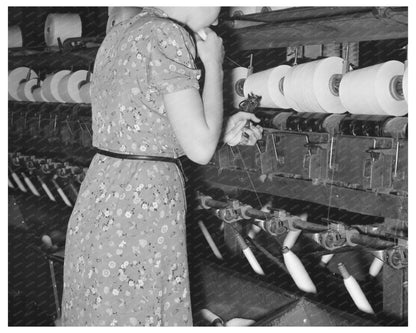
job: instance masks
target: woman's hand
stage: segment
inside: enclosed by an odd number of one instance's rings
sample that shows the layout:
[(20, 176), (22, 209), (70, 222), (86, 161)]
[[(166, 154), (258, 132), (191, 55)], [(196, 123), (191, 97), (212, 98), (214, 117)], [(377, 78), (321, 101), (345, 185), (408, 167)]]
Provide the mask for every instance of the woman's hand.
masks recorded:
[(239, 145), (248, 145), (253, 146), (262, 136), (263, 128), (258, 125), (254, 125), (250, 122), (250, 127), (245, 127), (248, 121), (256, 122), (257, 124), (260, 120), (254, 114), (245, 112), (238, 112), (230, 117), (227, 122), (225, 129), (224, 142), (231, 146)]
[(197, 50), (198, 54), (205, 67), (210, 67), (211, 65), (218, 66), (222, 67), (224, 56), (224, 50), (222, 38), (218, 37), (214, 31), (209, 28), (205, 28), (204, 31), (207, 39), (203, 40), (196, 32), (195, 35)]

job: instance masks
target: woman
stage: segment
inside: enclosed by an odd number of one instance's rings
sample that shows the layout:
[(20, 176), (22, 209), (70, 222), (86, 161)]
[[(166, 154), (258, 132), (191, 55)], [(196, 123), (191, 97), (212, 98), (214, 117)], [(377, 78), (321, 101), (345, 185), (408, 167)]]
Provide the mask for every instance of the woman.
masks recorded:
[[(192, 325), (185, 237), (185, 199), (183, 178), (176, 158), (185, 154), (196, 163), (205, 164), (212, 158), (221, 133), (223, 112), (222, 105), (222, 71), (223, 49), (221, 39), (208, 27), (216, 22), (219, 11), (218, 7), (161, 7), (145, 9), (139, 14), (111, 29), (97, 53), (92, 89), (93, 143), (99, 153), (94, 157), (82, 186), (68, 226), (64, 270), (64, 289), (62, 305), (62, 324), (74, 326), (94, 325), (181, 326)], [(252, 144), (262, 136), (259, 127), (244, 128), (245, 120), (259, 121), (252, 114), (238, 113), (227, 122), (226, 141), (237, 143), (242, 137), (242, 129), (246, 132), (246, 144)], [(200, 98), (198, 80), (201, 73), (194, 66), (195, 48), (193, 40), (181, 24), (186, 25), (195, 32), (205, 29), (206, 41), (196, 36), (198, 53), (205, 67), (204, 92)]]

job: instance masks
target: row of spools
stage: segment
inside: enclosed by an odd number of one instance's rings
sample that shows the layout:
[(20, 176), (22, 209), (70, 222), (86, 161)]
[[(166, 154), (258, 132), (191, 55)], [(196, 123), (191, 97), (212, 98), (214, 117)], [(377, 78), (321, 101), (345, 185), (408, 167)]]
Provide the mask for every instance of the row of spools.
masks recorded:
[(343, 59), (339, 57), (330, 57), (293, 66), (282, 65), (250, 75), (247, 68), (239, 67), (232, 70), (228, 78), (233, 88), (231, 90), (234, 107), (238, 108), (241, 102), (251, 95), (261, 96), (260, 107), (290, 109), (301, 112), (340, 113), (348, 112), (355, 114), (388, 115), (402, 116), (408, 113), (408, 73), (407, 64), (394, 60), (356, 70), (346, 71), (346, 67)]
[[(82, 21), (79, 14), (69, 13), (51, 13), (46, 17), (44, 28), (44, 37), (45, 43), (49, 48), (58, 47), (59, 44), (58, 39), (59, 38), (62, 44), (67, 38), (78, 38), (82, 37)], [(142, 7), (108, 7), (108, 17), (106, 29), (106, 34), (117, 24), (140, 13)], [(21, 28), (17, 25), (8, 27), (8, 48), (19, 48), (23, 46), (23, 37)]]
[(80, 70), (72, 72), (69, 70), (63, 70), (47, 75), (43, 81), (39, 78), (35, 71), (27, 67), (19, 67), (9, 71), (8, 77), (8, 99), (18, 101), (48, 102), (71, 103), (91, 103), (90, 95), (91, 77), (91, 72), (84, 70)]
[[(44, 27), (44, 36), (46, 45), (50, 47), (58, 46), (58, 38), (60, 38), (61, 42), (68, 38), (78, 38), (82, 36), (82, 22), (79, 14), (67, 13), (52, 13), (47, 16)], [(108, 7), (108, 17), (106, 29), (106, 34), (117, 24), (138, 14), (142, 9), (142, 7)], [(230, 7), (230, 16), (235, 17), (274, 10), (281, 10), (289, 7)], [(23, 43), (22, 32), (20, 27), (16, 25), (14, 26), (10, 26), (8, 30), (8, 47), (13, 48), (22, 47)]]

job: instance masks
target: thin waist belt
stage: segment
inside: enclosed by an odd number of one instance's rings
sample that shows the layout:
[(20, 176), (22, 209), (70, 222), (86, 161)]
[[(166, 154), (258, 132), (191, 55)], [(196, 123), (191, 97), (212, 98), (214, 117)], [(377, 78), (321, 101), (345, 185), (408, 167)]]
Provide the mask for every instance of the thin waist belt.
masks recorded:
[(138, 155), (130, 154), (122, 154), (95, 148), (96, 152), (102, 155), (120, 159), (139, 160), (155, 161), (173, 163), (177, 165), (181, 171), (183, 176), (186, 181), (187, 179), (185, 175), (182, 165), (182, 164), (179, 158), (168, 157), (160, 156)]

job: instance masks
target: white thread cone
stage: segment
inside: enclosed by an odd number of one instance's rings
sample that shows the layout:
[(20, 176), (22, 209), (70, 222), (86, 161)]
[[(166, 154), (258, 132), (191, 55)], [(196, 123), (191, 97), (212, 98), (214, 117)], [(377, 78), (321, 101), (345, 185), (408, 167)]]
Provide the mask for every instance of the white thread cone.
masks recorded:
[(265, 275), (265, 274), (262, 268), (258, 262), (256, 258), (249, 247), (248, 247), (243, 250), (243, 252), (244, 254), (252, 268), (257, 274), (261, 275)]
[(310, 293), (316, 293), (317, 291), (315, 286), (305, 268), (299, 258), (287, 247), (283, 247), (282, 251), (285, 264), (293, 280), (300, 290)]
[(321, 257), (320, 263), (322, 266), (326, 266), (331, 259), (333, 258), (334, 254), (326, 254)]
[(347, 290), (354, 302), (358, 309), (362, 311), (370, 314), (374, 314), (374, 311), (368, 301), (361, 288), (355, 278), (351, 275), (350, 275), (345, 267), (342, 263), (339, 263), (338, 266), (340, 272), (343, 277), (345, 286)]
[(62, 189), (59, 185), (55, 180), (52, 180), (59, 194), (67, 206), (72, 207), (72, 205), (68, 198)]
[(23, 184), (20, 179), (15, 172), (12, 172), (12, 177), (18, 186), (21, 191), (23, 192), (27, 192), (27, 190), (25, 186)]
[(206, 227), (202, 221), (198, 221), (198, 224), (203, 234), (209, 245), (215, 256), (219, 259), (223, 260), (223, 258), (220, 252), (211, 236)]
[(210, 324), (214, 324), (217, 326), (224, 326), (224, 322), (223, 321), (220, 317), (209, 310), (204, 308), (200, 312), (203, 318), (209, 322)]
[(288, 247), (290, 249), (293, 247), (297, 240), (302, 230), (289, 230), (288, 234), (287, 235), (284, 240), (283, 245), (284, 247)]
[(249, 326), (255, 323), (255, 321), (250, 319), (238, 318), (233, 318), (226, 322), (225, 326), (229, 327), (238, 326)]
[(374, 259), (369, 269), (369, 274), (374, 277), (375, 277), (378, 275), (382, 268), (384, 263), (383, 258), (383, 251), (381, 250), (377, 251), (374, 251)]
[(24, 179), (25, 182), (29, 188), (35, 196), (40, 196), (40, 195), (36, 188), (28, 177), (23, 173), (22, 174), (22, 175)]

